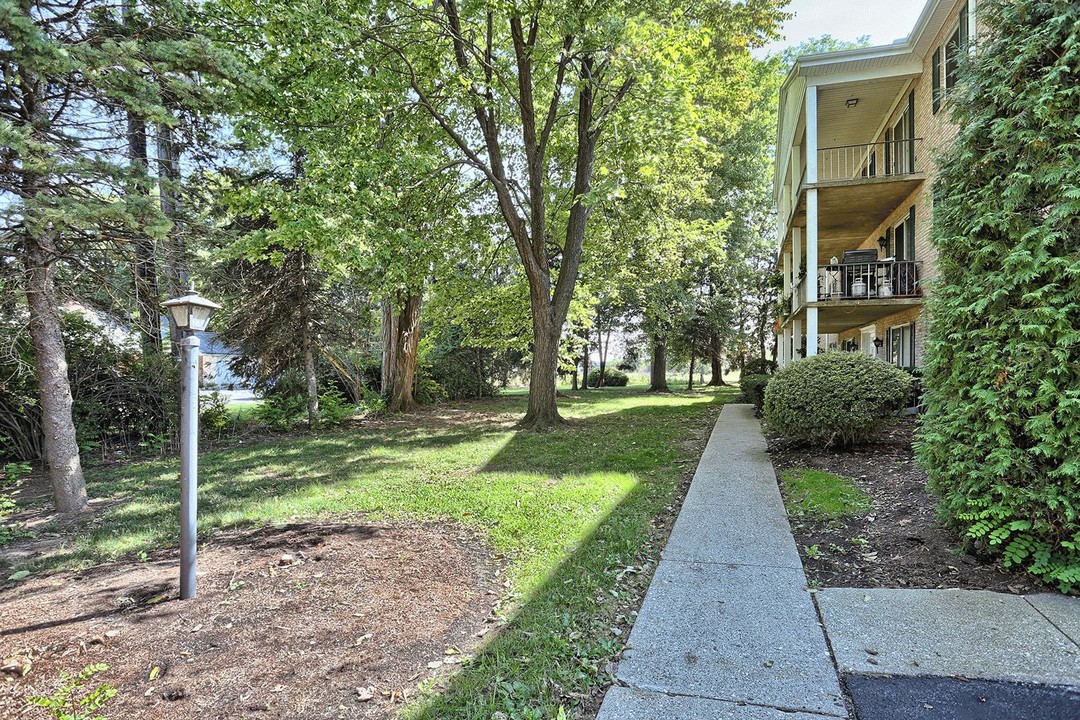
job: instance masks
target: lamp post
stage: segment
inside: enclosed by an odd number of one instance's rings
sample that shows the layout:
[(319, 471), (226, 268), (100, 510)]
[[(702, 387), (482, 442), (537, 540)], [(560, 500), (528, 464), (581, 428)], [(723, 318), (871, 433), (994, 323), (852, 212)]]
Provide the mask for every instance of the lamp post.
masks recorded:
[(881, 349), (884, 345), (884, 341), (879, 337), (874, 337), (873, 344), (875, 348), (875, 356), (880, 360)]
[(192, 286), (183, 296), (166, 301), (163, 305), (169, 313), (173, 324), (182, 335), (178, 344), (181, 350), (180, 477), (181, 496), (180, 500), (181, 520), (180, 547), (180, 599), (195, 598), (196, 588), (197, 471), (199, 377), (198, 373), (200, 341), (195, 333), (207, 329), (211, 315), (222, 306), (200, 297)]

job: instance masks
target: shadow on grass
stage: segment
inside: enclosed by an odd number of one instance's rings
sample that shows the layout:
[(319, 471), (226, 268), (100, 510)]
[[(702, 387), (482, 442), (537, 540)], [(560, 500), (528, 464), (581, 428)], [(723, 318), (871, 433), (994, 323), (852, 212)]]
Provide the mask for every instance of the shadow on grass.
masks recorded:
[[(661, 396), (612, 389), (563, 398), (561, 408), (577, 421), (547, 433), (516, 431), (494, 422), (424, 425), (394, 422), (207, 453), (201, 457), (200, 535), (205, 541), (225, 528), (276, 524), (352, 513), (423, 520), (451, 519), (483, 529), (497, 550), (511, 555), (516, 602), (507, 623), (461, 672), (409, 710), (407, 718), (489, 718), (499, 710), (515, 720), (554, 717), (560, 705), (571, 707), (587, 702), (588, 691), (603, 682), (606, 664), (620, 653), (626, 634), (616, 635), (611, 627), (626, 624), (637, 592), (652, 568), (642, 568), (660, 549), (647, 543), (658, 532), (652, 521), (674, 503), (682, 467), (676, 461), (696, 459), (700, 442), (687, 443), (697, 429), (707, 430), (707, 417), (734, 392), (679, 392)], [(44, 570), (89, 564), (145, 551), (174, 554), (178, 532), (176, 462), (161, 461), (95, 473), (90, 484), (92, 495), (121, 497), (122, 504), (94, 519), (80, 542), (38, 564)], [(521, 397), (458, 407), (490, 413), (524, 408)]]

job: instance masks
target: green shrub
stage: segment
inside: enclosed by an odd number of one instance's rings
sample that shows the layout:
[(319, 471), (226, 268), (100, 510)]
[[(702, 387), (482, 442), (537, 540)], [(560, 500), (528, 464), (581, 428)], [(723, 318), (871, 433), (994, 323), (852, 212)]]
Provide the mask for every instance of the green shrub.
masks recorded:
[(755, 411), (759, 416), (762, 412), (764, 407), (766, 387), (771, 379), (771, 375), (761, 374), (755, 374), (753, 375), (746, 375), (740, 378), (740, 388), (746, 401), (752, 403), (755, 407)]
[[(136, 348), (115, 341), (99, 327), (78, 313), (62, 313), (61, 321), (73, 401), (73, 417), (80, 449), (98, 450), (103, 454), (149, 448), (160, 450), (173, 444), (177, 427), (179, 387), (176, 363), (166, 355), (143, 356)], [(27, 323), (23, 317), (0, 317), (0, 403), (0, 460), (33, 460), (42, 455), (42, 429), (36, 373)]]
[(777, 369), (777, 364), (775, 360), (763, 358), (754, 358), (745, 362), (741, 375), (771, 375), (775, 373)]
[(305, 398), (299, 395), (280, 393), (274, 393), (266, 396), (263, 402), (255, 410), (255, 417), (272, 429), (278, 431), (286, 431), (292, 429), (307, 417), (307, 406)]
[[(605, 368), (603, 376), (604, 380), (603, 385), (606, 387), (626, 387), (629, 382), (629, 376), (625, 373), (617, 369), (609, 368)], [(595, 368), (589, 371), (588, 380), (588, 386), (595, 388), (600, 386), (600, 380), (601, 376), (599, 368)]]
[(895, 411), (904, 407), (910, 394), (911, 376), (902, 370), (865, 354), (849, 352), (829, 352), (792, 363), (773, 376), (766, 389), (764, 408), (765, 423), (770, 432), (783, 436), (822, 445), (844, 447), (872, 440)]
[(326, 424), (334, 426), (341, 425), (357, 413), (357, 406), (348, 399), (339, 387), (331, 386), (324, 390), (319, 396), (319, 411), (320, 419)]
[(225, 434), (230, 424), (230, 416), (224, 395), (219, 392), (199, 396), (199, 427), (201, 434), (210, 437), (219, 437)]
[(918, 454), (946, 521), (981, 552), (1001, 557), (1005, 565), (1022, 567), (1067, 592), (1080, 588), (1080, 254), (1080, 176), (1076, 70), (1080, 63), (1080, 4), (1029, 0), (989, 0), (980, 6), (980, 19), (989, 23), (974, 61), (966, 70), (971, 90), (961, 88), (955, 114), (960, 130), (954, 149), (943, 162), (936, 192), (932, 241), (937, 252), (939, 274), (929, 301), (930, 317), (923, 382), (925, 413), (920, 422)]

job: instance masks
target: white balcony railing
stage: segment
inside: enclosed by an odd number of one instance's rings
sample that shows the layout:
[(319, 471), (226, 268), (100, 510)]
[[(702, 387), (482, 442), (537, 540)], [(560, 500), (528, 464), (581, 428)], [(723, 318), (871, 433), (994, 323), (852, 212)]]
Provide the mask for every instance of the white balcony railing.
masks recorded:
[(917, 172), (916, 168), (921, 163), (922, 139), (916, 138), (873, 143), (822, 148), (818, 150), (818, 178), (819, 182), (864, 179), (904, 175)]

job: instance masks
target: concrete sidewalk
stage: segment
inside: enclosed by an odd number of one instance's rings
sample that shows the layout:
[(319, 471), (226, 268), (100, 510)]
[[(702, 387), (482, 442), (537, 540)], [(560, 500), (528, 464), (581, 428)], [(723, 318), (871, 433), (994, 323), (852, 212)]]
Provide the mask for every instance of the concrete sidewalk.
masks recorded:
[[(761, 430), (748, 405), (726, 405), (718, 419), (629, 638), (628, 648), (598, 715), (598, 720), (802, 720), (849, 717), (849, 706), (863, 720), (1005, 720), (1080, 719), (1080, 599), (1050, 594), (1026, 597), (962, 590), (825, 589), (813, 597), (809, 591)], [(838, 672), (850, 694), (842, 695)]]
[(686, 499), (629, 638), (629, 647), (616, 673), (623, 686), (611, 688), (597, 717), (601, 720), (632, 720), (637, 718), (791, 720), (847, 716), (838, 678), (812, 601), (760, 429), (749, 405), (725, 405), (700, 461)]

